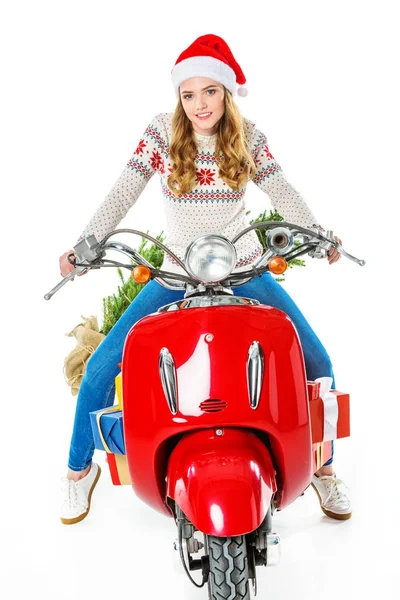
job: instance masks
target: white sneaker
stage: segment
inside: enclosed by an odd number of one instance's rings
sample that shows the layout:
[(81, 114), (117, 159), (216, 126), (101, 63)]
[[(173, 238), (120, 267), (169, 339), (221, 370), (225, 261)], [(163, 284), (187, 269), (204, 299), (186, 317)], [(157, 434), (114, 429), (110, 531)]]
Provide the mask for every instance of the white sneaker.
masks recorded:
[(62, 483), (63, 503), (61, 509), (61, 522), (64, 524), (74, 524), (84, 519), (87, 515), (90, 509), (91, 497), (93, 491), (101, 474), (101, 469), (96, 463), (92, 463), (91, 468), (86, 476), (76, 482), (65, 478), (62, 479)]
[(319, 476), (313, 475), (311, 483), (319, 498), (322, 511), (328, 516), (334, 519), (342, 520), (346, 520), (350, 518), (352, 514), (351, 503), (345, 492), (345, 486), (342, 480), (337, 478), (336, 475), (326, 476)]

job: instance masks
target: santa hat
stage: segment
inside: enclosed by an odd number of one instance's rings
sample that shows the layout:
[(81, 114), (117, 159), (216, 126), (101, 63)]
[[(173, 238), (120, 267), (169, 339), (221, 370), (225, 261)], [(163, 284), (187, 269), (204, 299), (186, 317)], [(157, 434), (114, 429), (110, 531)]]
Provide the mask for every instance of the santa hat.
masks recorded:
[(198, 38), (185, 50), (179, 56), (172, 70), (172, 82), (178, 97), (179, 93), (179, 86), (186, 80), (193, 77), (206, 77), (214, 80), (224, 85), (233, 95), (246, 96), (248, 92), (246, 88), (242, 87), (246, 79), (239, 65), (236, 61), (228, 45), (221, 37), (211, 34), (207, 34)]

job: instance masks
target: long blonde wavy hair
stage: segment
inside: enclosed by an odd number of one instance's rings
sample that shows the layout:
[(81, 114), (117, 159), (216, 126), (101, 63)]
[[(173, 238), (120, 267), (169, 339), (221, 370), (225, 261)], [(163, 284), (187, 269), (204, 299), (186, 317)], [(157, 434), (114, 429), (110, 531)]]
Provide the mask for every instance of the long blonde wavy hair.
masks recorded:
[[(219, 176), (230, 188), (236, 191), (240, 190), (246, 182), (254, 177), (256, 170), (255, 164), (245, 142), (243, 127), (243, 118), (233, 99), (231, 92), (225, 88), (224, 98), (225, 110), (223, 115), (218, 124), (215, 153), (219, 170)], [(180, 97), (172, 119), (172, 138), (170, 148), (170, 154), (173, 171), (167, 178), (168, 187), (174, 195), (186, 194), (192, 190), (197, 181), (194, 161), (197, 151), (193, 127), (183, 108)]]

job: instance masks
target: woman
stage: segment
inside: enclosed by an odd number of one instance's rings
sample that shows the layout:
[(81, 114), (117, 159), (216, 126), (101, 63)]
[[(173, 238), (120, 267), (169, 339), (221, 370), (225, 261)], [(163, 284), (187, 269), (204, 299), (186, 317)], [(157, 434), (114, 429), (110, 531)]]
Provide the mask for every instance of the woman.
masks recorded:
[[(248, 225), (244, 198), (247, 181), (251, 180), (269, 196), (273, 205), (286, 220), (308, 228), (322, 229), (301, 197), (289, 184), (268, 148), (266, 137), (248, 120), (242, 117), (233, 100), (233, 94), (246, 95), (244, 74), (224, 40), (214, 34), (200, 37), (180, 55), (172, 71), (172, 81), (179, 100), (174, 114), (163, 113), (156, 116), (146, 129), (132, 157), (118, 180), (85, 229), (81, 237), (94, 233), (99, 241), (115, 228), (141, 194), (150, 178), (157, 172), (160, 176), (166, 217), (166, 244), (178, 257), (183, 258), (186, 247), (197, 235), (213, 232), (219, 233), (231, 239)], [(94, 449), (88, 412), (114, 404), (114, 379), (117, 374), (125, 338), (132, 325), (142, 317), (183, 296), (182, 292), (168, 290), (152, 280), (132, 303), (90, 359), (79, 392), (69, 458), (67, 476), (64, 481), (61, 521), (66, 524), (77, 523), (89, 513), (91, 495), (100, 474), (100, 467), (92, 461)], [(313, 380), (322, 376), (333, 376), (331, 362), (322, 345), (300, 311), (282, 287), (268, 274), (235, 289), (235, 294), (255, 298), (262, 303), (277, 307), (288, 314), (296, 326), (303, 348), (308, 379)], [(333, 471), (331, 458), (313, 477), (312, 484), (318, 495), (324, 513), (337, 520), (351, 517), (351, 508), (342, 484)], [(244, 270), (263, 253), (256, 234), (253, 230), (239, 240), (237, 270)], [(60, 259), (61, 275), (66, 276), (73, 268), (67, 260), (69, 250)], [(329, 264), (336, 262), (341, 255), (333, 248), (328, 255)], [(163, 266), (169, 271), (179, 270), (166, 255)]]

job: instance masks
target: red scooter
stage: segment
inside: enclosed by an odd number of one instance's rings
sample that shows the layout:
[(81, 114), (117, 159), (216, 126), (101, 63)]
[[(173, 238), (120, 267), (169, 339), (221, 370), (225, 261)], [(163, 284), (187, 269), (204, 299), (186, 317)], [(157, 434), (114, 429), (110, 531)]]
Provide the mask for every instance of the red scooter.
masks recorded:
[[(304, 360), (297, 332), (286, 314), (252, 299), (233, 296), (232, 288), (266, 272), (283, 273), (289, 260), (305, 254), (323, 258), (332, 246), (345, 256), (361, 265), (366, 263), (346, 253), (330, 232), (325, 235), (287, 223), (265, 222), (249, 226), (232, 241), (214, 234), (200, 236), (188, 247), (184, 263), (160, 242), (145, 233), (125, 229), (112, 232), (100, 244), (92, 235), (75, 246), (75, 270), (44, 297), (48, 300), (58, 289), (79, 272), (112, 264), (133, 270), (134, 279), (142, 283), (152, 278), (167, 287), (186, 290), (184, 300), (167, 305), (136, 323), (127, 336), (122, 359), (123, 417), (126, 457), (133, 489), (145, 503), (175, 520), (178, 531), (176, 546), (187, 574), (193, 583), (200, 587), (207, 583), (210, 600), (250, 599), (249, 579), (256, 590), (256, 566), (277, 564), (279, 557), (279, 536), (272, 532), (272, 514), (290, 504), (310, 485), (313, 469), (311, 430)], [(110, 239), (114, 235), (128, 232), (147, 238), (171, 256), (185, 274), (172, 273), (153, 268), (139, 253), (128, 246)], [(259, 260), (245, 271), (234, 271), (236, 263), (235, 242), (254, 228), (266, 229), (267, 250)], [(121, 252), (135, 261), (125, 265), (104, 258), (109, 249)], [(190, 572), (201, 570), (202, 581), (197, 583)]]

